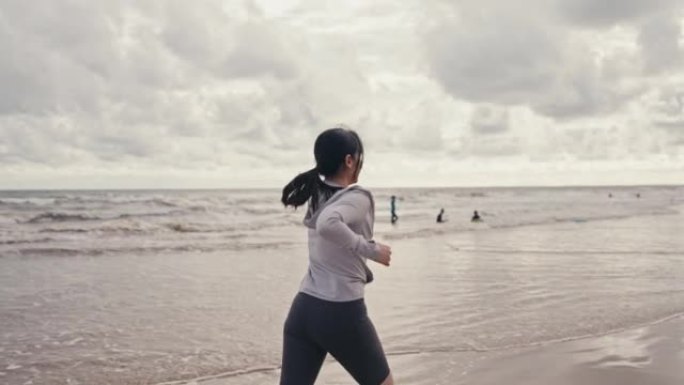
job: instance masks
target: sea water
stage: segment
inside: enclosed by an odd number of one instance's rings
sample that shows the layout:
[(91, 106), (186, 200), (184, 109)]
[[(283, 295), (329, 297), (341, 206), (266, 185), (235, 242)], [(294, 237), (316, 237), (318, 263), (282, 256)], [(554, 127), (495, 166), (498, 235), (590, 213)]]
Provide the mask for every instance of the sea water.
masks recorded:
[[(282, 344), (282, 324), (307, 265), (305, 230), (301, 224), (304, 210), (283, 209), (277, 190), (165, 191), (0, 191), (0, 382), (10, 384), (143, 384), (180, 383), (219, 376), (245, 385), (256, 372), (276, 379)], [(394, 355), (442, 354), (442, 370), (457, 364), (461, 353), (496, 351), (600, 334), (647, 324), (684, 312), (684, 187), (587, 187), (583, 188), (375, 189), (376, 240), (393, 246), (392, 266), (388, 268), (369, 262), (377, 279), (365, 290), (368, 308), (391, 362)], [(389, 196), (397, 196), (398, 223), (390, 224)], [(444, 208), (448, 222), (437, 224), (436, 215)], [(476, 209), (484, 221), (475, 224), (469, 220)]]

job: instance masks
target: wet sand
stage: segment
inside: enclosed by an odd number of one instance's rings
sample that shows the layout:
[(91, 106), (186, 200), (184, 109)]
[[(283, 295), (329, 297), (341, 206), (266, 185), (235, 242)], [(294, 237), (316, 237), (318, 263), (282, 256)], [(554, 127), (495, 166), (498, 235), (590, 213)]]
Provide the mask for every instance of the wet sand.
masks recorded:
[[(403, 354), (389, 356), (396, 384), (403, 384), (536, 385), (678, 385), (684, 383), (684, 318), (676, 317), (656, 324), (601, 336), (546, 344), (532, 348), (484, 352), (463, 352)], [(248, 374), (196, 381), (199, 385), (274, 384), (278, 382), (278, 370), (265, 370)], [(334, 360), (327, 360), (316, 384), (327, 385), (354, 384), (351, 378)]]
[(476, 368), (463, 377), (464, 383), (481, 385), (496, 384), (517, 384), (538, 385), (547, 384), (570, 385), (576, 384), (591, 385), (672, 385), (684, 383), (684, 319), (680, 317), (653, 325), (599, 337), (554, 344), (524, 351), (511, 353), (484, 361)]

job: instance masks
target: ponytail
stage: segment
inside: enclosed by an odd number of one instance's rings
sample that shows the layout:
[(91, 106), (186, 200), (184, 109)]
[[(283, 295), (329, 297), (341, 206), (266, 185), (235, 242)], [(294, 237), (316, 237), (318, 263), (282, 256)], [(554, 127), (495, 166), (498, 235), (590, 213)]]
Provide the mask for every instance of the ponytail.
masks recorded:
[(320, 184), (320, 179), (318, 170), (315, 166), (313, 169), (299, 174), (283, 188), (281, 202), (286, 206), (292, 206), (296, 208), (304, 204), (311, 199), (312, 196), (317, 196), (318, 185)]
[(292, 206), (295, 208), (304, 205), (308, 200), (310, 208), (315, 212), (319, 204), (328, 200), (333, 195), (343, 188), (330, 185), (322, 182), (317, 168), (312, 169), (299, 174), (283, 188), (281, 200), (284, 206)]
[(299, 174), (283, 188), (281, 202), (286, 206), (292, 206), (296, 208), (303, 205), (308, 201), (311, 209), (315, 211), (320, 204), (326, 201), (333, 195), (342, 188), (321, 182), (321, 174), (326, 178), (333, 177), (341, 168), (347, 155), (358, 156), (358, 161), (356, 165), (355, 175), (358, 176), (363, 160), (363, 146), (357, 133), (351, 130), (338, 127), (323, 131), (316, 139), (314, 146), (314, 157), (316, 161), (316, 167), (308, 171)]

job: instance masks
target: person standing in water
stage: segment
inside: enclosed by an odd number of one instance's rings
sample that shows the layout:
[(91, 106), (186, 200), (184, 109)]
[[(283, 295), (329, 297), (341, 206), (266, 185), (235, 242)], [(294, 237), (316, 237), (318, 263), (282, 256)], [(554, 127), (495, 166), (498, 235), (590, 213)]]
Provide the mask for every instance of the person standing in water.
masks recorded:
[(392, 194), (390, 203), (391, 207), (391, 223), (394, 224), (396, 223), (399, 218), (396, 213), (396, 197), (393, 195)]
[(481, 220), (481, 218), (477, 210), (475, 210), (471, 219), (471, 222), (480, 222)]
[(441, 223), (446, 222), (446, 218), (445, 220), (444, 215), (445, 210), (442, 208), (439, 213), (436, 220), (437, 223)]
[(373, 324), (368, 316), (364, 298), (364, 286), (373, 280), (373, 275), (366, 263), (367, 258), (389, 267), (391, 256), (391, 247), (373, 241), (374, 201), (369, 191), (356, 184), (363, 164), (363, 146), (359, 137), (354, 131), (341, 128), (334, 128), (322, 132), (317, 138), (314, 145), (315, 168), (298, 175), (283, 188), (281, 201), (286, 206), (298, 207), (308, 202), (304, 223), (308, 229), (309, 266), (291, 306), (284, 327), (283, 349), (280, 385), (309, 385), (314, 384), (327, 353), (331, 354), (358, 383), (372, 385), (394, 385), (385, 354)]

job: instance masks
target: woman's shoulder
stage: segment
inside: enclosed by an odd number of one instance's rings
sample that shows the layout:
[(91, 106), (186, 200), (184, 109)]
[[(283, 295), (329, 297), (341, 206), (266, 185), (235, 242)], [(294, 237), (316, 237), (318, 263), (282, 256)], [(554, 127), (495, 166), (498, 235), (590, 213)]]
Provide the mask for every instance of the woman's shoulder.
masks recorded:
[(371, 191), (368, 189), (358, 184), (354, 184), (349, 186), (345, 189), (346, 193), (364, 196), (370, 197), (368, 198), (373, 199), (373, 195)]
[(344, 192), (340, 197), (342, 201), (370, 204), (372, 206), (374, 206), (374, 200), (373, 195), (371, 191), (357, 184), (346, 187)]
[(338, 191), (329, 199), (324, 204), (325, 207), (335, 207), (339, 205), (348, 205), (358, 207), (374, 207), (374, 201), (372, 193), (367, 189), (361, 186), (355, 184), (346, 187)]

